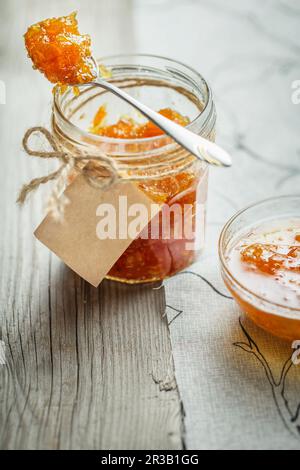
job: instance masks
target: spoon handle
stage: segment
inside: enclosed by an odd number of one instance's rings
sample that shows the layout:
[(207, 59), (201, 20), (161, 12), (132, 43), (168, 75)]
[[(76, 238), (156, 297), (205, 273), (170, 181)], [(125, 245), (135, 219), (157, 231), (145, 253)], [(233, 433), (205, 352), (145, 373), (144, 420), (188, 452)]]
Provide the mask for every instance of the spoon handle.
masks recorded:
[(112, 92), (130, 104), (138, 110), (155, 124), (174, 140), (183, 147), (200, 160), (205, 161), (210, 164), (221, 166), (231, 166), (231, 158), (226, 151), (214, 143), (202, 137), (195, 134), (184, 127), (179, 125), (151, 109), (131, 96), (122, 89), (115, 86), (111, 83), (105, 80), (99, 78), (93, 82), (93, 83)]

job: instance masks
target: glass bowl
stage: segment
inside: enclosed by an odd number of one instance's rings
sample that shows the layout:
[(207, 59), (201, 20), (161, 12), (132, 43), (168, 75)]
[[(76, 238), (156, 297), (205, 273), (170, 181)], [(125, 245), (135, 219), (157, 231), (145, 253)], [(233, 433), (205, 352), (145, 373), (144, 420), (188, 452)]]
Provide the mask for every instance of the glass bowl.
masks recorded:
[(221, 233), (219, 240), (219, 256), (221, 268), (221, 273), (225, 284), (245, 314), (255, 322), (260, 327), (275, 335), (288, 340), (300, 339), (300, 299), (299, 306), (293, 307), (280, 303), (273, 302), (269, 299), (264, 298), (251, 290), (245, 284), (245, 280), (241, 281), (229, 265), (229, 254), (233, 246), (250, 231), (261, 224), (279, 222), (283, 219), (291, 218), (299, 221), (300, 227), (300, 195), (290, 195), (267, 199), (254, 204), (240, 211), (231, 218), (225, 225)]

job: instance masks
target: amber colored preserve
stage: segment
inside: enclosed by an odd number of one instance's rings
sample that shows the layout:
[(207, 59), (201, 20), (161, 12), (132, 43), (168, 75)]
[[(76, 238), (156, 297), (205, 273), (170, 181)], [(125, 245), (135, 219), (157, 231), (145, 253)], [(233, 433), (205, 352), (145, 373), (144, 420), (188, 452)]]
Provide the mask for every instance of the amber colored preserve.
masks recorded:
[[(122, 117), (115, 123), (110, 125), (106, 125), (104, 124), (107, 114), (105, 106), (101, 106), (98, 110), (94, 118), (90, 131), (95, 134), (114, 138), (131, 139), (155, 137), (165, 133), (151, 121), (147, 121), (144, 123), (137, 123), (133, 118), (128, 116)], [(158, 111), (158, 113), (180, 125), (184, 126), (189, 123), (189, 119), (183, 116), (178, 112), (169, 108), (165, 108)]]
[(91, 40), (89, 36), (79, 34), (78, 25), (75, 12), (67, 16), (47, 19), (40, 22), (29, 27), (24, 36), (27, 52), (33, 63), (34, 67), (44, 74), (50, 82), (61, 84), (78, 84), (92, 81), (94, 79), (93, 64), (91, 60)]
[[(197, 210), (196, 206), (198, 183), (204, 172), (195, 169), (160, 178), (155, 180), (147, 179), (138, 185), (152, 199), (154, 203), (165, 204), (170, 207), (174, 204), (179, 205), (182, 210), (182, 218), (175, 220), (172, 215), (169, 220), (169, 236), (163, 233), (162, 212), (154, 220), (132, 243), (115, 264), (108, 274), (110, 278), (131, 282), (146, 282), (164, 279), (185, 268), (195, 260), (197, 252), (194, 239), (175, 236), (176, 224), (181, 224), (183, 234), (185, 223), (192, 222), (185, 217), (192, 219), (193, 233), (196, 229), (196, 222), (195, 218)], [(138, 123), (131, 117), (121, 117), (115, 124), (105, 125), (106, 113), (105, 107), (101, 106), (94, 117), (90, 131), (98, 135), (122, 139), (135, 139), (159, 136), (164, 133), (159, 128), (149, 121)], [(190, 120), (171, 108), (164, 108), (158, 112), (181, 125), (187, 125)], [(192, 209), (184, 216), (184, 206)], [(159, 234), (158, 238), (152, 238), (153, 232)]]
[[(120, 157), (115, 145), (124, 157), (124, 148), (132, 150), (127, 153), (127, 176), (139, 186), (153, 202), (173, 209), (175, 205), (182, 211), (178, 219), (170, 214), (167, 234), (162, 219), (164, 211), (160, 212), (126, 250), (109, 272), (108, 277), (124, 282), (134, 283), (161, 280), (185, 268), (193, 262), (203, 246), (208, 170), (207, 165), (201, 162), (173, 142), (157, 127), (149, 121), (138, 122), (130, 116), (131, 108), (125, 114), (116, 112), (120, 104), (120, 100), (109, 107), (117, 118), (112, 124), (106, 124), (107, 102), (102, 103), (93, 115), (89, 128), (83, 128), (85, 134), (80, 134), (80, 129), (73, 126), (68, 126), (68, 119), (75, 119), (76, 111), (80, 109), (80, 118), (75, 122), (81, 126), (86, 107), (93, 106), (94, 100), (106, 96), (108, 102), (112, 100), (111, 93), (107, 97), (104, 91), (93, 94), (93, 84), (81, 94), (79, 86), (71, 97), (72, 109), (64, 104), (71, 94), (67, 85), (80, 85), (93, 80), (93, 63), (91, 57), (91, 41), (89, 35), (80, 35), (75, 13), (68, 16), (44, 20), (30, 27), (25, 35), (25, 45), (35, 68), (42, 72), (50, 82), (58, 84), (54, 92), (54, 108), (53, 131), (62, 143), (64, 139), (68, 147), (84, 141), (84, 145), (95, 142), (100, 151), (114, 150), (114, 156)], [(111, 69), (105, 78), (113, 80), (119, 76), (118, 86), (125, 86), (129, 79), (131, 91), (139, 88), (154, 109), (156, 100), (161, 103), (159, 113), (183, 126), (191, 124), (192, 129), (214, 140), (215, 111), (210, 89), (203, 78), (198, 73), (182, 64), (161, 57), (140, 55), (114, 57), (110, 59), (109, 70), (113, 61), (120, 60), (120, 65)], [(134, 166), (140, 165), (134, 176), (131, 161)], [(188, 224), (191, 229), (187, 238), (185, 228)], [(77, 137), (69, 137), (69, 132), (78, 133)], [(107, 70), (101, 61), (98, 68)], [(182, 106), (188, 113), (180, 113)], [(58, 102), (64, 102), (63, 111)], [(60, 131), (67, 124), (68, 130)], [(175, 103), (174, 110), (169, 106)], [(182, 231), (178, 236), (179, 225)], [(187, 205), (191, 210), (185, 212)], [(144, 151), (138, 151), (143, 145)], [(141, 63), (136, 62), (139, 56)]]
[(289, 339), (300, 339), (300, 218), (286, 216), (288, 217), (261, 222), (250, 228), (245, 232), (231, 241), (225, 255), (226, 264), (229, 275), (224, 276), (225, 281), (232, 294), (243, 310), (259, 325), (277, 335)]

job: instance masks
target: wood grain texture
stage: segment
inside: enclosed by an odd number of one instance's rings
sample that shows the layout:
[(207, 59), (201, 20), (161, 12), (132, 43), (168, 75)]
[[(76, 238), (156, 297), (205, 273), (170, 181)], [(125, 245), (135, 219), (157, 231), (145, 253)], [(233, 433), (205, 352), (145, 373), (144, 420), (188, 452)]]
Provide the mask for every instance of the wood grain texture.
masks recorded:
[(90, 287), (39, 244), (32, 236), (33, 229), (41, 219), (43, 208), (43, 199), (49, 188), (38, 193), (21, 212), (14, 203), (20, 184), (45, 171), (45, 164), (28, 159), (22, 152), (20, 143), (25, 129), (36, 124), (47, 124), (49, 117), (50, 88), (44, 79), (32, 70), (24, 54), (22, 35), (27, 25), (44, 17), (64, 14), (78, 8), (85, 31), (90, 30), (100, 45), (105, 37), (104, 53), (117, 53), (132, 49), (134, 42), (130, 20), (131, 2), (122, 0), (104, 1), (95, 0), (83, 1), (44, 2), (29, 0), (23, 2), (0, 0), (0, 79), (6, 82), (7, 94), (6, 105), (0, 105), (1, 156), (0, 189), (1, 193), (0, 204), (1, 225), (0, 236), (0, 307), (2, 335), (6, 348), (6, 365), (0, 365), (0, 443), (2, 449), (178, 449), (182, 447), (181, 435), (182, 427), (180, 403), (174, 373), (168, 326), (163, 316), (165, 308), (164, 289), (154, 289), (154, 285), (140, 286), (127, 286), (105, 281), (98, 290)]

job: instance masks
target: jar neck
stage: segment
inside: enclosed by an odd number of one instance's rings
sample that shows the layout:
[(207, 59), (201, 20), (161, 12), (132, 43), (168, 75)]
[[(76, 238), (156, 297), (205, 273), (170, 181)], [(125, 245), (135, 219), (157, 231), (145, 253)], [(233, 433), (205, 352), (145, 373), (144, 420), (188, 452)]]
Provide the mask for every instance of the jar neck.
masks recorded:
[[(107, 91), (92, 85), (81, 89), (80, 95), (75, 95), (71, 87), (62, 94), (57, 90), (54, 95), (52, 123), (53, 132), (62, 145), (71, 151), (74, 147), (85, 153), (104, 153), (115, 158), (120, 165), (142, 166), (157, 165), (156, 169), (161, 168), (163, 163), (177, 165), (179, 161), (185, 166), (185, 159), (190, 159), (190, 155), (169, 137), (165, 135), (142, 139), (117, 139), (100, 136), (90, 133), (78, 123), (77, 117), (87, 109), (94, 100), (104, 99), (109, 96)], [(100, 60), (101, 63), (109, 67), (113, 74), (108, 80), (120, 87), (133, 90), (142, 89), (164, 89), (167, 95), (174, 93), (178, 99), (177, 111), (181, 113), (180, 105), (181, 99), (191, 103), (194, 110), (187, 127), (193, 132), (214, 141), (214, 134), (216, 115), (211, 90), (203, 78), (196, 72), (183, 64), (159, 57), (139, 55), (141, 56), (122, 56)]]

